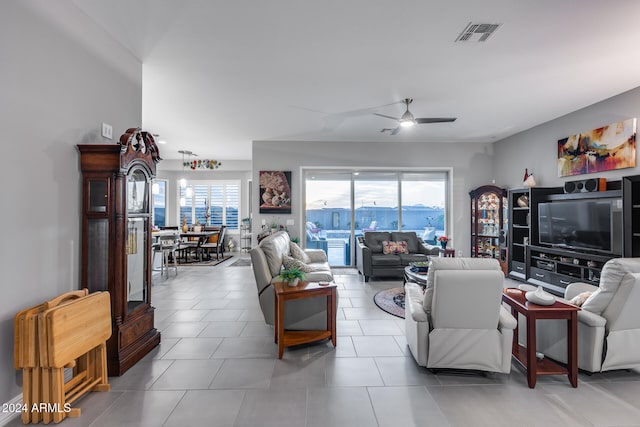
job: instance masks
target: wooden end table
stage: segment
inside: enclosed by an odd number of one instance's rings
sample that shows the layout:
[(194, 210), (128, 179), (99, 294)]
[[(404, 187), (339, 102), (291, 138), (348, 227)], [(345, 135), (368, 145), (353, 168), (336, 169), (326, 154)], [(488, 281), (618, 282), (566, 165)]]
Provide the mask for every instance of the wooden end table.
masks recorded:
[[(526, 329), (527, 333), (526, 348), (519, 345), (518, 340), (518, 328), (516, 327), (513, 334), (512, 355), (526, 370), (529, 388), (535, 387), (537, 375), (567, 375), (571, 384), (574, 388), (578, 386), (577, 339), (577, 331), (578, 327), (577, 314), (579, 307), (557, 301), (552, 305), (546, 306), (538, 305), (528, 302), (525, 297), (525, 292), (519, 289), (509, 288), (503, 290), (503, 301), (511, 307), (512, 314), (518, 319), (518, 312), (526, 318)], [(567, 367), (562, 366), (547, 358), (538, 360), (536, 356), (536, 319), (567, 319)]]
[[(278, 355), (280, 360), (283, 356), (283, 352), (285, 347), (307, 343), (327, 338), (331, 338), (333, 346), (336, 347), (336, 325), (337, 303), (337, 285), (333, 283), (301, 282), (296, 286), (289, 286), (283, 282), (279, 282), (273, 284), (275, 295), (274, 328), (275, 342), (278, 343)], [(327, 326), (326, 330), (306, 330), (286, 331), (284, 327), (285, 301), (307, 298), (317, 297), (325, 295), (327, 307)]]

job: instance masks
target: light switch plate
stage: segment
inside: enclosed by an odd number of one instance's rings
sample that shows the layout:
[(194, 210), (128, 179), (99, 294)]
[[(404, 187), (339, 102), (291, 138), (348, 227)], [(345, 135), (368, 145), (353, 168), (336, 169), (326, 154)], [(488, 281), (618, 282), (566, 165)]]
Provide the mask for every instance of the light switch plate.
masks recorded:
[(108, 124), (104, 123), (102, 123), (102, 136), (109, 139), (112, 139), (112, 126)]
[(294, 224), (294, 220), (292, 219), (287, 219), (286, 221), (286, 225), (289, 226), (293, 226)]

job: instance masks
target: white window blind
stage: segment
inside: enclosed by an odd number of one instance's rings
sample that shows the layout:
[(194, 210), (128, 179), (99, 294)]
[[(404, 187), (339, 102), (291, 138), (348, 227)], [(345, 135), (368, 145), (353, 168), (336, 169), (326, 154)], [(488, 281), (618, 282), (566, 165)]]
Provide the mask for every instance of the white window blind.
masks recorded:
[(183, 217), (187, 217), (187, 224), (194, 224), (196, 220), (201, 224), (207, 224), (207, 209), (209, 213), (209, 219), (208, 223), (213, 226), (226, 225), (228, 229), (239, 230), (239, 225), (240, 181), (199, 181), (190, 183), (193, 193), (191, 197), (187, 199), (185, 189), (179, 189), (180, 197), (185, 197), (186, 202), (184, 207), (180, 207), (181, 221)]

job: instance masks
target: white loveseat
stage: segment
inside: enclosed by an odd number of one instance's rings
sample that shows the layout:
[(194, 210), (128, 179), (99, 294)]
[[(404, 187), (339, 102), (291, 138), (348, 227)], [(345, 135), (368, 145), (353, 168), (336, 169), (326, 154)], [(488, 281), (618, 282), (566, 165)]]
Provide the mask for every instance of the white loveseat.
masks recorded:
[[(272, 283), (276, 282), (282, 269), (284, 255), (290, 255), (290, 238), (287, 232), (281, 231), (267, 237), (261, 241), (259, 245), (250, 251), (254, 275), (258, 292), (259, 301), (266, 323), (272, 325), (274, 324), (274, 294)], [(285, 301), (285, 328), (293, 330), (326, 330), (326, 299), (322, 297)], [(307, 281), (333, 281), (333, 276), (324, 251), (317, 249), (308, 249), (304, 251), (312, 261), (308, 265), (313, 266), (314, 272), (305, 273)]]
[(413, 356), (419, 365), (434, 369), (439, 368), (465, 369), (504, 373), (510, 373), (513, 330), (516, 326), (516, 319), (501, 305), (504, 275), (497, 260), (477, 258), (445, 258), (433, 257), (430, 263), (425, 293), (416, 283), (406, 283), (405, 288), (405, 327), (407, 342)]

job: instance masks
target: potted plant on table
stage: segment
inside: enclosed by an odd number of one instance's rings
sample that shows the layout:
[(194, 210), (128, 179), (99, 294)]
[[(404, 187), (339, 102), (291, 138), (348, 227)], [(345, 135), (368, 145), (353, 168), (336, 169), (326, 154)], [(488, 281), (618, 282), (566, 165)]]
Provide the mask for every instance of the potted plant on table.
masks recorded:
[(299, 269), (300, 268), (292, 268), (286, 269), (281, 272), (280, 276), (283, 281), (287, 283), (288, 286), (297, 286), (300, 280), (304, 281), (306, 277), (304, 272)]

